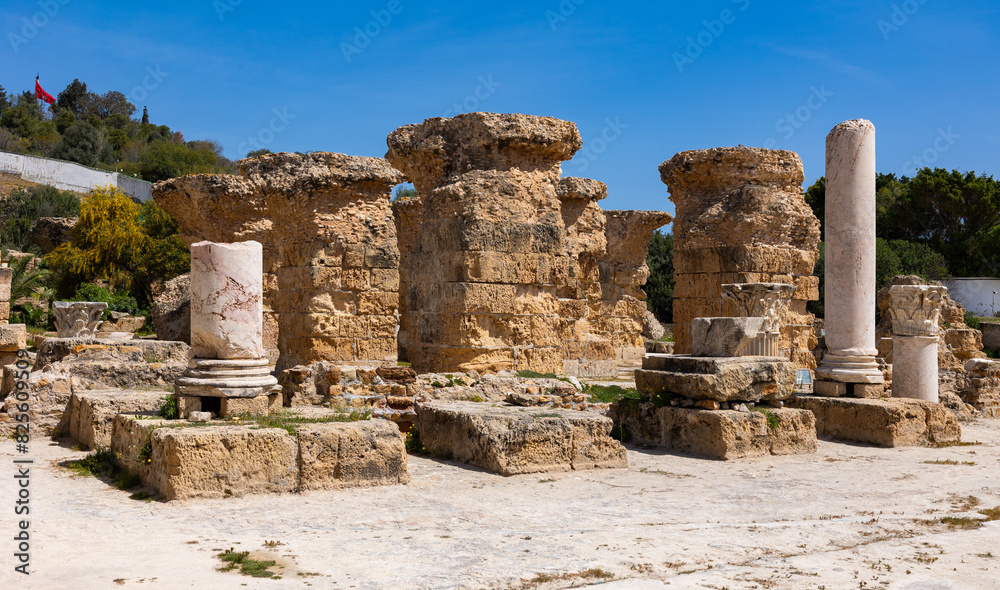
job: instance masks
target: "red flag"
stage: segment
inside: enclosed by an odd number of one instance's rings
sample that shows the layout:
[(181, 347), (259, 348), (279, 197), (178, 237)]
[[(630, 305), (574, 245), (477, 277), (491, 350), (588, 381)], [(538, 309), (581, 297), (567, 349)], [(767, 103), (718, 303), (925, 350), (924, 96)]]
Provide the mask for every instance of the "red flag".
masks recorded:
[(37, 98), (46, 102), (49, 104), (53, 104), (56, 100), (52, 96), (42, 89), (40, 85), (37, 76), (36, 78), (35, 92)]

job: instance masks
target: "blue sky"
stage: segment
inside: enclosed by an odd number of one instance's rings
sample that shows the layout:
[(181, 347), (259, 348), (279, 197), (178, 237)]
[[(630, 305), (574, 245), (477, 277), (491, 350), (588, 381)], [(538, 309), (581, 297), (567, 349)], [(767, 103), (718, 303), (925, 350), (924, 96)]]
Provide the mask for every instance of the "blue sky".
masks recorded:
[(186, 138), (221, 141), (228, 158), (241, 158), (255, 143), (276, 151), (335, 151), (355, 155), (384, 156), (386, 135), (399, 126), (438, 116), (476, 110), (553, 116), (577, 123), (586, 147), (563, 167), (565, 175), (593, 177), (610, 185), (604, 208), (674, 210), (656, 167), (680, 151), (741, 144), (795, 150), (803, 158), (807, 186), (824, 173), (824, 137), (839, 121), (870, 118), (878, 128), (878, 170), (911, 175), (920, 164), (1000, 175), (1000, 82), (998, 76), (1000, 4), (994, 0), (810, 1), (714, 0), (699, 2), (610, 2), (598, 0), (507, 1), (486, 3), (406, 0), (357, 0), (353, 2), (265, 2), (258, 0), (179, 0), (168, 3), (121, 3), (74, 0), (4, 0), (0, 13), (4, 39), (0, 45), (0, 83), (9, 91), (30, 89), (36, 72), (53, 96), (78, 77), (94, 91), (121, 90), (140, 108), (148, 106), (152, 121), (183, 132)]

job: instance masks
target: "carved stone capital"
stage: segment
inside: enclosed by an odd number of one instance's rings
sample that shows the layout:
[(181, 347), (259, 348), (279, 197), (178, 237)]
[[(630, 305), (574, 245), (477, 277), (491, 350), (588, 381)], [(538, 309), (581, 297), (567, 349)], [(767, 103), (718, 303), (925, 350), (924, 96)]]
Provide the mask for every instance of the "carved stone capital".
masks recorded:
[(942, 286), (924, 285), (895, 285), (890, 288), (890, 307), (889, 311), (893, 322), (893, 334), (899, 336), (936, 336), (938, 332), (938, 325), (943, 297), (948, 289)]
[(795, 290), (796, 286), (780, 283), (743, 283), (739, 284), (723, 284), (723, 298), (734, 300), (742, 317), (761, 317), (765, 318), (763, 330), (770, 332), (776, 332), (780, 330), (780, 318), (787, 304)]

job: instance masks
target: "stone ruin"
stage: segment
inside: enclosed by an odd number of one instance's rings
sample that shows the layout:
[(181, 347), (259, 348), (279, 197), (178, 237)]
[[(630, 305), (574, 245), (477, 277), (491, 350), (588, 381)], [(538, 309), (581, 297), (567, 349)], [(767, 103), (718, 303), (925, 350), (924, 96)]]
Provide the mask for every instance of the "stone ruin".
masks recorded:
[(891, 447), (919, 444), (926, 441), (951, 442), (960, 440), (961, 430), (954, 415), (937, 402), (937, 363), (929, 360), (937, 358), (937, 322), (942, 296), (940, 291), (892, 287), (889, 294), (895, 344), (903, 350), (900, 366), (909, 373), (887, 399), (886, 377), (877, 359), (875, 320), (875, 200), (875, 127), (867, 120), (851, 120), (834, 127), (827, 138), (827, 167), (825, 295), (826, 351), (817, 370), (813, 396), (798, 396), (797, 403), (815, 414), (817, 433), (839, 439)]
[(253, 240), (262, 243), (264, 256), (264, 345), (279, 371), (312, 362), (331, 361), (348, 365), (395, 363), (399, 273), (399, 253), (390, 204), (390, 189), (404, 180), (403, 175), (380, 159), (329, 153), (272, 154), (239, 162), (240, 176), (198, 175), (178, 178), (156, 184), (154, 199), (177, 220), (184, 240), (190, 244), (202, 240), (225, 243)]
[(780, 354), (802, 368), (814, 368), (816, 363), (811, 351), (817, 343), (813, 329), (814, 317), (806, 311), (806, 302), (818, 300), (818, 278), (812, 275), (819, 256), (820, 224), (805, 201), (801, 190), (804, 174), (800, 158), (795, 152), (739, 147), (681, 152), (660, 166), (661, 176), (676, 207), (674, 226), (674, 288), (675, 353), (688, 355), (691, 351), (690, 321), (698, 317), (738, 316), (740, 312), (735, 300), (725, 298), (725, 285), (747, 283), (780, 283), (794, 286), (795, 290), (782, 313), (779, 344)]
[[(940, 401), (962, 419), (971, 420), (975, 413), (994, 418), (1000, 417), (1000, 365), (988, 359), (983, 352), (984, 340), (982, 333), (965, 325), (965, 310), (961, 304), (953, 300), (945, 290), (941, 296), (939, 327), (936, 337), (936, 352), (938, 380), (938, 394)], [(895, 391), (895, 381), (893, 377), (898, 371), (894, 364), (896, 351), (893, 345), (895, 336), (890, 290), (897, 286), (940, 286), (919, 276), (896, 276), (891, 283), (877, 293), (877, 303), (881, 320), (876, 327), (876, 339), (879, 359), (891, 366), (893, 370), (885, 370), (887, 384)]]
[(644, 261), (652, 231), (671, 220), (669, 214), (650, 212), (603, 212), (596, 202), (608, 195), (605, 184), (588, 179), (560, 178), (560, 162), (570, 159), (582, 144), (574, 124), (544, 117), (474, 113), (449, 119), (432, 119), (398, 129), (389, 135), (387, 158), (413, 182), (420, 197), (395, 205), (401, 246), (401, 346), (417, 371), (520, 370), (600, 376), (615, 375), (619, 360), (638, 360), (644, 351), (641, 335), (645, 305), (640, 287), (649, 275)]

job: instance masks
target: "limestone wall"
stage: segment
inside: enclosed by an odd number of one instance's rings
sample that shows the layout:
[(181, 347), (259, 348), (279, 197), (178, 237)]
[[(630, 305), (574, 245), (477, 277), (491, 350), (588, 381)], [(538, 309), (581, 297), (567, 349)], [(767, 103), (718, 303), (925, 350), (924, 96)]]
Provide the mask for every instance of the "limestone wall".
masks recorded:
[(265, 345), (278, 348), (278, 370), (316, 361), (330, 361), (348, 364), (378, 364), (396, 359), (396, 324), (399, 254), (390, 205), (390, 187), (403, 181), (403, 175), (382, 160), (331, 153), (293, 154), (272, 154), (239, 162), (240, 176), (203, 175), (182, 177), (159, 183), (154, 188), (155, 201), (178, 220), (182, 236), (188, 243), (201, 240), (224, 242), (255, 240), (264, 245)]
[(683, 355), (691, 352), (690, 323), (695, 317), (732, 316), (737, 314), (722, 301), (721, 285), (731, 283), (786, 283), (798, 287), (782, 320), (782, 341), (780, 346), (799, 367), (815, 368), (815, 359), (810, 351), (815, 345), (812, 315), (806, 312), (806, 301), (818, 300), (818, 278), (812, 275), (818, 256), (817, 246), (820, 238), (820, 223), (804, 200), (801, 186), (804, 178), (801, 160), (794, 152), (741, 147), (681, 152), (660, 166), (661, 178), (668, 187), (676, 209), (674, 228), (674, 309), (676, 352)]

